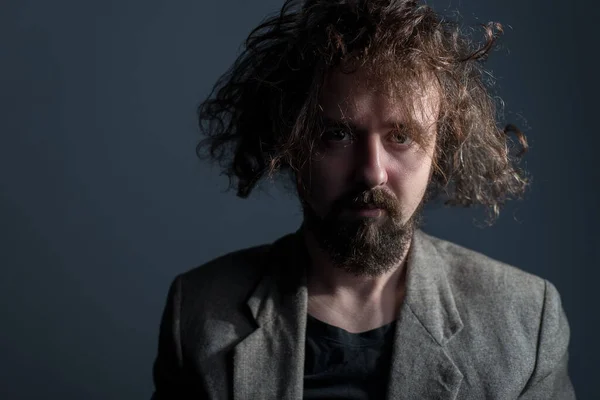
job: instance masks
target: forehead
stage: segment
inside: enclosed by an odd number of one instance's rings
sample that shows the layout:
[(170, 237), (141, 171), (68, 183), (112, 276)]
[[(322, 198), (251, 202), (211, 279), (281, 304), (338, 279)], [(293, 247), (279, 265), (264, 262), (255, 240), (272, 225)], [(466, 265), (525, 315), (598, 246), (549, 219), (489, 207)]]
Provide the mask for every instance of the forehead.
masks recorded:
[(405, 81), (385, 82), (381, 79), (375, 78), (360, 69), (351, 73), (345, 73), (338, 70), (331, 71), (326, 77), (320, 97), (320, 104), (323, 114), (330, 119), (339, 120), (346, 120), (360, 125), (374, 122), (383, 123), (408, 122), (417, 122), (421, 124), (433, 123), (437, 119), (440, 103), (440, 91), (433, 77), (419, 81)]

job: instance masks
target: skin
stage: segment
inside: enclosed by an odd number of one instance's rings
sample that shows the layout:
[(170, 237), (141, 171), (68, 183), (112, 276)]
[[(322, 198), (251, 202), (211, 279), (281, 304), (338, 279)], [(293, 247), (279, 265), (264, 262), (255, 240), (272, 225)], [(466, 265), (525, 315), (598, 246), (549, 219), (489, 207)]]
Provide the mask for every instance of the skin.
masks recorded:
[[(306, 208), (310, 208), (315, 215), (324, 218), (338, 199), (357, 189), (382, 191), (395, 202), (394, 207), (399, 211), (394, 220), (396, 224), (407, 224), (421, 205), (431, 176), (436, 134), (436, 122), (440, 99), (433, 85), (401, 100), (396, 99), (374, 82), (362, 70), (349, 74), (334, 71), (329, 76), (322, 91), (321, 106), (325, 119), (331, 123), (344, 123), (348, 128), (326, 128), (320, 148), (308, 167), (297, 176), (298, 190)], [(409, 246), (400, 246), (393, 263), (380, 267), (375, 275), (352, 273), (333, 261), (310, 229), (302, 229), (311, 260), (308, 275), (308, 312), (316, 318), (352, 332), (360, 332), (376, 328), (396, 319), (405, 294), (405, 259)], [(339, 214), (339, 218), (367, 218), (374, 230), (393, 214), (384, 210), (366, 212), (346, 209)], [(398, 123), (402, 123), (425, 140), (412, 141), (403, 129), (398, 129)], [(407, 112), (406, 105), (414, 105), (414, 112)]]

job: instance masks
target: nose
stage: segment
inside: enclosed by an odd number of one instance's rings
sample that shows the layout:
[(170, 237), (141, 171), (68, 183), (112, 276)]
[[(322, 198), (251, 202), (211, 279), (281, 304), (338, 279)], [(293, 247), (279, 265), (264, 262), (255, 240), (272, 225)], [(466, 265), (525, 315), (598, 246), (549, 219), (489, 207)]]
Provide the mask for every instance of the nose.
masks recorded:
[(387, 182), (388, 177), (385, 165), (385, 150), (378, 135), (364, 135), (366, 136), (356, 148), (356, 169), (355, 173), (357, 181), (368, 189), (383, 185)]

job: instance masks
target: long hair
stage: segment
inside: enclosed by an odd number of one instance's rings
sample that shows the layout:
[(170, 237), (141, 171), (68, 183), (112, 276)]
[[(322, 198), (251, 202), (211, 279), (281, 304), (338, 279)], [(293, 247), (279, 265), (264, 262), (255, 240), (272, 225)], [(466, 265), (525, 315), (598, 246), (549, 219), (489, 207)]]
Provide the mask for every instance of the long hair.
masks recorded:
[[(490, 94), (488, 74), (483, 65), (503, 28), (495, 22), (482, 25), (483, 40), (477, 43), (458, 23), (441, 17), (429, 7), (410, 0), (286, 0), (279, 13), (265, 20), (249, 34), (243, 51), (227, 72), (220, 77), (209, 96), (198, 108), (200, 130), (206, 136), (195, 149), (200, 157), (206, 156), (220, 163), (240, 197), (247, 197), (261, 178), (286, 170), (294, 176), (309, 160), (319, 134), (319, 97), (327, 73), (334, 68), (362, 68), (389, 87), (400, 87), (399, 82), (418, 82), (426, 75), (434, 77), (441, 91), (440, 111), (437, 121), (437, 142), (428, 199), (445, 194), (446, 204), (463, 206), (482, 205), (487, 208), (491, 220), (495, 219), (506, 200), (520, 196), (529, 182), (517, 163), (527, 148), (525, 136), (514, 125), (498, 126), (498, 101)], [(516, 149), (509, 136), (515, 133), (521, 148)]]

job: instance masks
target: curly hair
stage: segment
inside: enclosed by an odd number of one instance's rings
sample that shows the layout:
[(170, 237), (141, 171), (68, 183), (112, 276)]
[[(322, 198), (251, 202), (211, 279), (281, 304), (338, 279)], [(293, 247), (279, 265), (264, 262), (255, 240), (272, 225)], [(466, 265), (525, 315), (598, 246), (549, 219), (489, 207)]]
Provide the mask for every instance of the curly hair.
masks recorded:
[[(412, 0), (286, 0), (280, 12), (265, 20), (249, 34), (242, 52), (228, 71), (220, 77), (209, 96), (198, 108), (200, 130), (206, 136), (197, 146), (197, 154), (220, 162), (233, 185), (237, 179), (237, 195), (246, 198), (261, 178), (286, 170), (294, 175), (310, 160), (311, 152), (320, 136), (320, 119), (319, 98), (327, 73), (336, 68), (352, 71), (360, 67), (389, 87), (400, 88), (400, 82), (423, 82), (425, 74), (434, 77), (441, 91), (435, 155), (427, 199), (432, 199), (443, 193), (446, 204), (463, 206), (484, 205), (491, 220), (497, 218), (506, 200), (522, 195), (528, 183), (527, 175), (516, 165), (528, 147), (524, 134), (511, 123), (502, 128), (497, 124), (498, 102), (489, 92), (491, 74), (482, 67), (503, 28), (498, 22), (482, 25), (485, 40), (476, 43), (458, 22), (441, 17), (429, 7)], [(521, 149), (508, 136), (515, 133)]]

